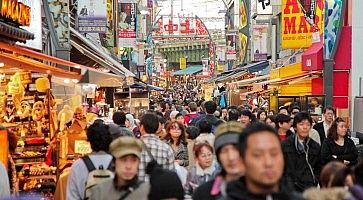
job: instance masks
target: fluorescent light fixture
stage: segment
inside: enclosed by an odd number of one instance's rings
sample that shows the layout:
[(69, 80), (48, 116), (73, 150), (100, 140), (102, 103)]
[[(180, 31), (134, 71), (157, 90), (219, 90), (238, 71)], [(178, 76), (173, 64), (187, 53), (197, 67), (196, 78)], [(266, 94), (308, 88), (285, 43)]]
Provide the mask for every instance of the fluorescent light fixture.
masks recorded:
[(82, 67), (79, 65), (75, 65), (74, 68), (79, 69)]
[(2, 62), (0, 62), (0, 67), (4, 67), (6, 65)]

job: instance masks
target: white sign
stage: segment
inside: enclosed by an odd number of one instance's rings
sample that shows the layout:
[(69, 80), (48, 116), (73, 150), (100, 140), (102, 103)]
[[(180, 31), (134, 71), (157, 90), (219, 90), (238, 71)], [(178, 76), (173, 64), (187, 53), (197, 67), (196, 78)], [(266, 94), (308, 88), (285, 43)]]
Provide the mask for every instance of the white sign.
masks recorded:
[(34, 49), (38, 50), (42, 50), (42, 28), (41, 9), (41, 0), (18, 0), (18, 2), (20, 2), (30, 7), (31, 7), (31, 20), (30, 26), (22, 26), (21, 28), (25, 29), (25, 30), (34, 34), (34, 39), (32, 40), (27, 40), (25, 44), (23, 43), (18, 42), (17, 44), (25, 46)]
[(80, 32), (93, 33), (106, 33), (107, 25), (107, 9), (106, 0), (78, 0), (78, 9), (77, 13), (78, 17), (78, 22), (79, 30)]
[(271, 0), (258, 0), (256, 1), (257, 5), (257, 14), (260, 15), (272, 15), (272, 9)]
[(81, 154), (83, 155), (91, 153), (92, 151), (91, 147), (89, 142), (84, 140), (75, 140), (75, 148), (74, 146), (75, 151), (73, 151), (77, 154)]

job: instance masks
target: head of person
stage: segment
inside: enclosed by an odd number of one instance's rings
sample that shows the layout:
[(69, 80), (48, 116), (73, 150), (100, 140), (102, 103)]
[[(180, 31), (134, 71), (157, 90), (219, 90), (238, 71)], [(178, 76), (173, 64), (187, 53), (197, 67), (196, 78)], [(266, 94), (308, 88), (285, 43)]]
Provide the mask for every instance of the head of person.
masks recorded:
[(275, 125), (277, 130), (281, 129), (281, 130), (285, 132), (289, 130), (291, 127), (291, 122), (290, 124), (291, 118), (291, 117), (287, 115), (283, 114), (278, 114), (275, 118)]
[(178, 113), (175, 118), (176, 118), (176, 122), (181, 123), (179, 124), (184, 124), (185, 123), (183, 114), (182, 113)]
[(310, 100), (310, 103), (314, 106), (318, 106), (319, 105), (319, 101), (318, 98), (314, 97)]
[(265, 122), (266, 124), (274, 128), (276, 128), (275, 120), (275, 116), (273, 115), (269, 115), (271, 116), (267, 116)]
[(347, 130), (346, 123), (342, 118), (338, 117), (333, 121), (333, 122), (331, 126), (328, 131), (328, 137), (331, 139), (335, 141), (339, 139), (337, 138), (343, 138), (347, 136)]
[(296, 114), (293, 121), (293, 127), (295, 131), (295, 132), (300, 139), (304, 139), (308, 137), (309, 135), (310, 130), (312, 127), (313, 120), (309, 113), (305, 112), (300, 112)]
[(186, 140), (185, 129), (184, 125), (179, 123), (180, 122), (170, 122), (167, 126), (166, 130), (167, 134), (166, 138), (164, 139), (169, 140), (173, 143), (176, 142), (177, 146), (178, 145), (181, 143), (186, 144)]
[(213, 163), (213, 148), (206, 140), (205, 142), (201, 142), (194, 144), (193, 151), (197, 162), (202, 169), (205, 169), (210, 167)]
[(117, 181), (126, 182), (134, 180), (137, 176), (141, 156), (142, 148), (142, 142), (136, 138), (132, 137), (124, 136), (126, 137), (120, 137), (114, 140), (110, 145), (110, 152), (114, 159), (115, 169), (115, 173), (117, 177)]
[(212, 126), (207, 120), (203, 119), (201, 119), (198, 123), (199, 132), (202, 133), (211, 133), (212, 131)]
[(135, 124), (135, 120), (132, 114), (126, 114), (126, 118), (125, 125), (127, 128), (132, 128), (136, 126)]
[(198, 128), (194, 126), (188, 126), (186, 129), (186, 135), (187, 139), (193, 140), (197, 138), (200, 134), (199, 128)]
[(112, 118), (114, 123), (118, 125), (125, 125), (126, 118), (126, 114), (123, 112), (116, 112), (114, 113)]
[(228, 121), (238, 121), (239, 117), (240, 119), (240, 114), (238, 110), (236, 109), (230, 109), (228, 113)]
[(217, 104), (213, 101), (208, 101), (204, 103), (205, 110), (207, 114), (214, 114), (217, 108)]
[(246, 126), (256, 121), (256, 118), (254, 114), (251, 114), (253, 113), (249, 110), (243, 109), (242, 111), (241, 109), (240, 116), (240, 122)]
[(158, 130), (160, 125), (158, 116), (156, 114), (152, 113), (146, 113), (141, 117), (140, 124), (140, 131), (142, 135), (149, 134), (153, 134), (157, 133)]
[(247, 189), (253, 193), (264, 193), (277, 192), (284, 168), (284, 160), (279, 137), (274, 128), (265, 124), (258, 122), (244, 129), (239, 139), (239, 144), (242, 158), (245, 168), (245, 177)]
[(335, 110), (334, 108), (330, 106), (326, 106), (323, 110), (324, 121), (327, 123), (329, 123), (329, 124), (333, 122), (335, 114)]
[(260, 121), (264, 121), (262, 122), (266, 121), (267, 115), (266, 111), (264, 110), (259, 110), (257, 113), (257, 119)]
[(320, 178), (321, 185), (323, 188), (340, 187), (349, 186), (349, 187), (353, 186), (353, 179), (352, 174), (353, 172), (347, 166), (340, 162), (336, 161), (332, 161), (327, 164), (323, 167), (319, 178)]
[(158, 120), (159, 122), (159, 126), (157, 131), (156, 134), (160, 136), (160, 134), (162, 134), (165, 129), (165, 125), (167, 121), (166, 120), (165, 118), (159, 115), (157, 115)]
[(227, 118), (228, 116), (228, 109), (226, 108), (222, 108), (221, 113), (222, 111), (222, 115), (220, 116), (225, 117)]
[(112, 141), (112, 137), (108, 129), (109, 129), (109, 127), (103, 123), (92, 123), (87, 130), (87, 139), (90, 144), (91, 147), (94, 152), (104, 151), (107, 152), (109, 151), (109, 146)]
[(287, 107), (281, 106), (279, 109), (279, 114), (282, 114), (289, 115), (289, 113)]
[(272, 116), (276, 114), (275, 113), (273, 110), (271, 110), (268, 112), (268, 116)]
[(300, 107), (298, 106), (293, 106), (291, 110), (291, 117), (293, 118), (296, 114), (300, 112)]
[(198, 108), (197, 103), (193, 102), (190, 102), (188, 105), (190, 112), (197, 112)]
[(215, 136), (214, 149), (215, 149), (217, 158), (221, 166), (222, 170), (222, 175), (226, 175), (238, 178), (239, 177), (244, 175), (244, 168), (238, 147), (238, 140), (244, 128), (244, 125), (235, 121), (229, 121), (218, 126), (215, 132)]
[(172, 111), (170, 114), (170, 121), (174, 122), (175, 120), (176, 122), (176, 117), (179, 112), (180, 111)]

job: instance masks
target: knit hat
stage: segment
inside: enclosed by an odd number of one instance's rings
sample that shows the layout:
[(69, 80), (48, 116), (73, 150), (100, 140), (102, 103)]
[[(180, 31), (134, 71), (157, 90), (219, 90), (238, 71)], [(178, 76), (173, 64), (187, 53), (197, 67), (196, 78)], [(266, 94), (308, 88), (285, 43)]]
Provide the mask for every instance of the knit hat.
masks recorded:
[(244, 125), (241, 123), (233, 121), (229, 121), (218, 126), (215, 132), (215, 139), (214, 146), (215, 152), (217, 152), (218, 154), (219, 149), (228, 144), (238, 144), (240, 134), (241, 134), (244, 128)]
[(178, 176), (175, 172), (163, 169), (160, 167), (155, 167), (152, 171), (150, 175), (150, 185), (151, 185), (150, 189), (149, 196), (148, 195), (149, 200), (172, 199), (176, 199), (180, 200), (184, 199), (184, 191), (181, 180), (180, 180)]

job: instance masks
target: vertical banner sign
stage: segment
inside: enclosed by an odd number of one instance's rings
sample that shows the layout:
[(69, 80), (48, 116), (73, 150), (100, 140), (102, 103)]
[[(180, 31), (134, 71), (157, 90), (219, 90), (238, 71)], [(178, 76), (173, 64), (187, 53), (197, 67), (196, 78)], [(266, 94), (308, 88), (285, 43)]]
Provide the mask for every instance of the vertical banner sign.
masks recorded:
[[(281, 31), (282, 39), (282, 48), (289, 49), (294, 49), (307, 48), (311, 46), (314, 29), (307, 20), (310, 17), (307, 17), (308, 13), (304, 13), (301, 8), (308, 4), (305, 2), (304, 6), (298, 2), (300, 0), (282, 0), (282, 27)], [(324, 0), (316, 0), (315, 16), (314, 23), (319, 30), (319, 35), (322, 35), (324, 30)]]
[(185, 69), (186, 67), (187, 61), (186, 63), (186, 58), (180, 58), (180, 69)]
[(107, 23), (107, 1), (105, 0), (78, 0), (78, 9), (77, 13), (78, 17), (78, 21), (79, 31), (85, 33), (106, 33)]
[(254, 61), (262, 61), (267, 60), (268, 53), (268, 49), (267, 49), (269, 45), (268, 44), (268, 24), (262, 24), (258, 25), (253, 25), (253, 49)]
[(69, 0), (48, 0), (48, 4), (52, 18), (56, 33), (58, 40), (59, 46), (63, 48), (70, 49), (70, 31), (69, 26), (70, 28), (69, 13)]
[(249, 30), (248, 21), (249, 16), (248, 11), (247, 2), (244, 0), (239, 0), (239, 31), (240, 29), (239, 38), (239, 49), (238, 58), (239, 64), (244, 64), (245, 62), (247, 50), (248, 40), (248, 34)]
[(325, 14), (324, 41), (324, 57), (325, 59), (329, 59), (334, 58), (334, 49), (335, 51), (337, 44), (338, 46), (338, 35), (340, 30), (341, 30), (342, 25), (341, 21), (342, 21), (343, 14), (342, 16), (343, 10), (343, 1), (341, 0), (325, 0)]
[(41, 0), (18, 0), (18, 2), (22, 3), (27, 6), (31, 7), (30, 25), (20, 27), (34, 34), (34, 39), (32, 40), (27, 40), (25, 44), (23, 43), (17, 43), (17, 44), (26, 46), (27, 47), (38, 50), (42, 50), (42, 29), (41, 8)]
[(107, 0), (106, 8), (107, 14), (107, 23), (106, 38), (106, 42), (105, 46), (108, 50), (113, 51), (114, 51), (115, 44), (114, 33), (113, 13), (113, 0)]
[(257, 5), (256, 7), (257, 7), (256, 11), (257, 9), (257, 14), (260, 15), (272, 15), (273, 13), (271, 2), (271, 0), (258, 0), (256, 1)]
[(236, 38), (237, 38), (235, 33), (231, 33), (233, 34), (227, 34), (227, 60), (236, 60)]
[(134, 48), (136, 45), (136, 41), (137, 19), (137, 5), (135, 1), (133, 0), (119, 0), (118, 3), (118, 10), (119, 14), (118, 19), (118, 29), (119, 47), (127, 47)]

